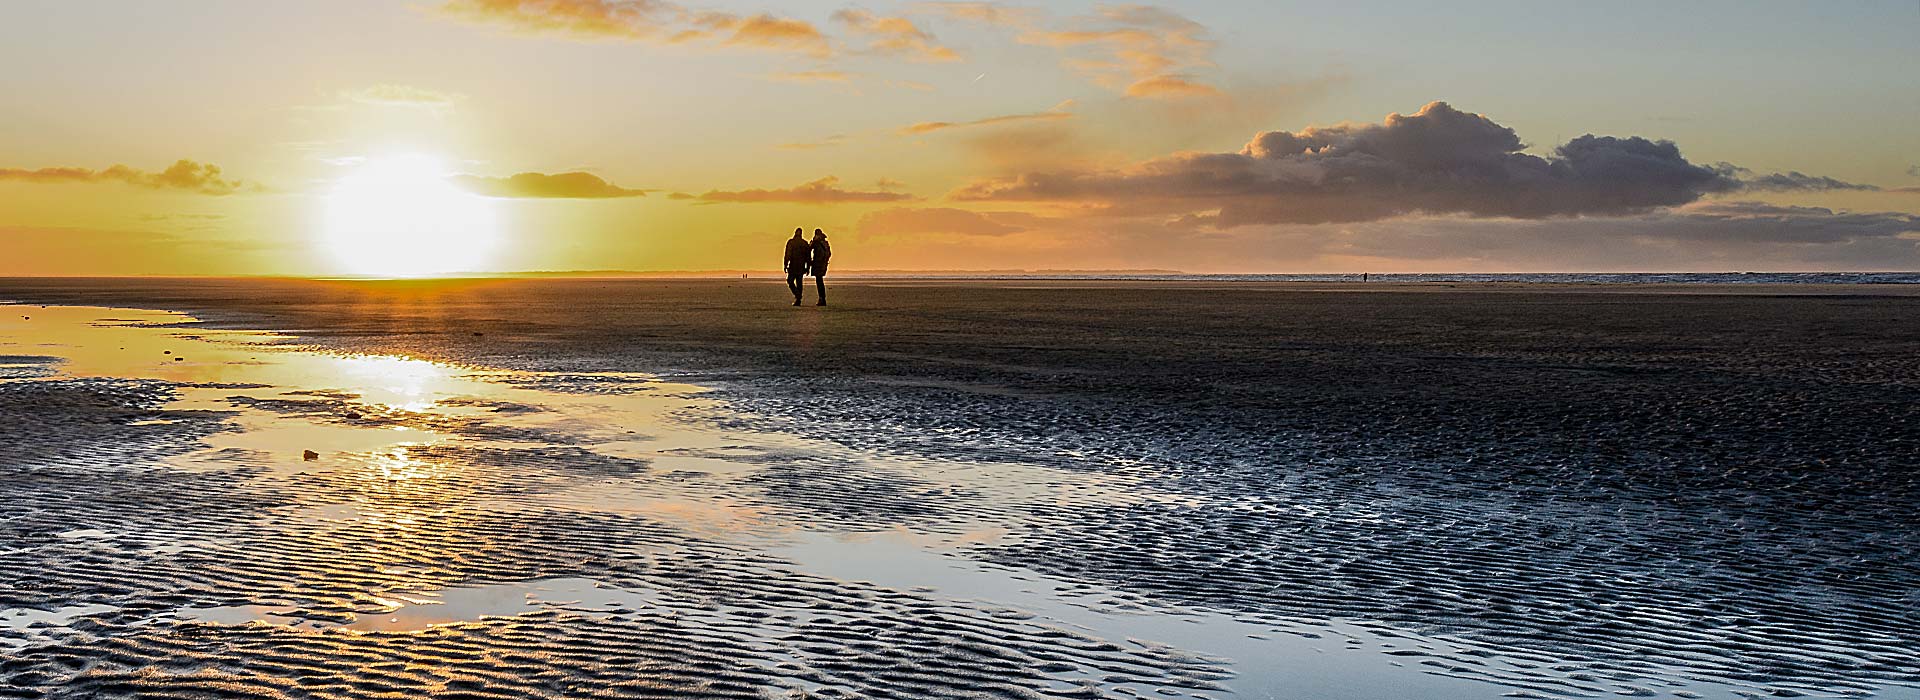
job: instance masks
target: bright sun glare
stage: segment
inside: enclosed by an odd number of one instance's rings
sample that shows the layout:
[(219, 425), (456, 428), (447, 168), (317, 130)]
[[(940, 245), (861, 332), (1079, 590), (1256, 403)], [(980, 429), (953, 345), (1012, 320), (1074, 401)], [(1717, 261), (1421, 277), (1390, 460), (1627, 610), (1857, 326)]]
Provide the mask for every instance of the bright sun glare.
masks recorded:
[(400, 155), (369, 160), (337, 183), (325, 201), (324, 246), (347, 272), (364, 275), (400, 277), (422, 277), (476, 271), (489, 260), (500, 240), (499, 218), (492, 200), (460, 190), (448, 180), (449, 172), (439, 160), (425, 155)]

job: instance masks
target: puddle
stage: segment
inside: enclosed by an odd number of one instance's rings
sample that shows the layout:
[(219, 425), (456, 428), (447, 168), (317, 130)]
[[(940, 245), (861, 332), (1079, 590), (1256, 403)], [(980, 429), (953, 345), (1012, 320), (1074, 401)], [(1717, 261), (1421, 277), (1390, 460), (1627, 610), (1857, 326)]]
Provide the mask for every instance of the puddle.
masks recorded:
[(7, 632), (11, 634), (0, 634), (0, 648), (24, 646), (47, 638), (49, 632), (56, 631), (67, 626), (80, 617), (121, 610), (118, 606), (99, 604), (84, 604), (45, 610), (22, 608), (0, 608), (0, 632)]

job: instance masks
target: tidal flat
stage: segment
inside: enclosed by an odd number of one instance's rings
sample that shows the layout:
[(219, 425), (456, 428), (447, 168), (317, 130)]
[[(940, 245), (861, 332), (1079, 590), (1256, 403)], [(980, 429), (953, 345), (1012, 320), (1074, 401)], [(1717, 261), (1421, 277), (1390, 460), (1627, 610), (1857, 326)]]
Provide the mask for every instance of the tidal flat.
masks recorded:
[(0, 280), (0, 418), (0, 689), (19, 697), (1271, 697), (1275, 698), (1710, 697), (1920, 697), (1920, 538), (1908, 523), (1920, 505), (1920, 300), (1903, 288), (1326, 284), (873, 280), (839, 285), (832, 308), (787, 308), (778, 282), (667, 280), (312, 281), (308, 280)]

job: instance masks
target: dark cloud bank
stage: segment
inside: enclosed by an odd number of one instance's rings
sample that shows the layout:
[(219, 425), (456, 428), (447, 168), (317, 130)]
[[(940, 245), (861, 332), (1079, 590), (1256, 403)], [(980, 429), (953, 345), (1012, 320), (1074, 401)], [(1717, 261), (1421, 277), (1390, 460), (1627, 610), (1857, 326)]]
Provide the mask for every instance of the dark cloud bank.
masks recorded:
[(1584, 135), (1557, 147), (1550, 156), (1532, 155), (1514, 131), (1483, 116), (1434, 102), (1412, 115), (1391, 114), (1383, 123), (1262, 132), (1236, 153), (1182, 153), (1115, 170), (1037, 172), (976, 182), (954, 192), (954, 199), (977, 201), (1064, 201), (1106, 203), (1141, 213), (1179, 214), (1205, 212), (1197, 221), (1221, 228), (1263, 224), (1309, 224), (1367, 222), (1414, 214), (1521, 219), (1632, 215), (1688, 204), (1713, 194), (1752, 190), (1878, 189), (1795, 172), (1746, 179), (1746, 171), (1724, 164), (1712, 166), (1689, 162), (1673, 142), (1643, 138)]

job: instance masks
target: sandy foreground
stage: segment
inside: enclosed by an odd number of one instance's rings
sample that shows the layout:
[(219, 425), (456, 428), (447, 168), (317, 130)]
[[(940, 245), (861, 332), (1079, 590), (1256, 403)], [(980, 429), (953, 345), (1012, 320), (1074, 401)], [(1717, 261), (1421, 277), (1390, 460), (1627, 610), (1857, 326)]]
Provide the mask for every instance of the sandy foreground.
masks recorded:
[(1920, 696), (1920, 422), (1920, 291), (1901, 287), (1707, 287), (854, 281), (832, 288), (834, 306), (789, 308), (779, 281), (571, 280), (435, 282), (0, 279), (0, 444), (0, 696), (237, 698), (804, 697), (1201, 697), (1352, 698)]

